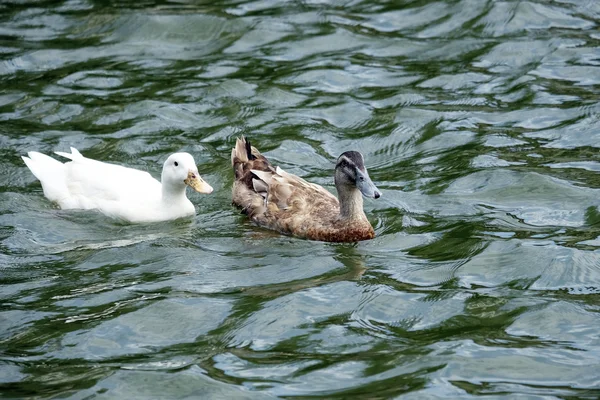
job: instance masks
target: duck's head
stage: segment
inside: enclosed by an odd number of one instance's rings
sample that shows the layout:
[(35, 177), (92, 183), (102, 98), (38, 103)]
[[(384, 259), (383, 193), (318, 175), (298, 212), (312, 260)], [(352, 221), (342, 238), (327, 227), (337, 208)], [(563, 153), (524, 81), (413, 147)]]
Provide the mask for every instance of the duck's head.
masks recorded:
[(189, 186), (199, 193), (210, 194), (214, 189), (202, 179), (198, 171), (194, 158), (188, 153), (176, 153), (171, 155), (170, 155), (163, 165), (162, 180), (163, 185), (185, 185)]
[(364, 164), (364, 160), (362, 154), (356, 151), (347, 151), (340, 155), (337, 161), (335, 169), (335, 183), (338, 190), (341, 188), (356, 187), (365, 197), (378, 199), (381, 195), (381, 193), (377, 188), (369, 177), (367, 170)]

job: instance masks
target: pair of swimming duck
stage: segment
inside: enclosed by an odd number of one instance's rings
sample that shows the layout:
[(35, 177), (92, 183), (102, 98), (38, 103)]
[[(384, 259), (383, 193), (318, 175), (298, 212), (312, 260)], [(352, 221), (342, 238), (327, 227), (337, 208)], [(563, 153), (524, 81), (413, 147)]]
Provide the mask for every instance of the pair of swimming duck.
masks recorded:
[[(242, 136), (237, 139), (231, 154), (231, 161), (235, 176), (232, 192), (232, 202), (242, 210), (256, 224), (290, 235), (315, 240), (334, 242), (352, 242), (371, 239), (376, 235), (364, 213), (362, 196), (378, 199), (381, 194), (369, 177), (362, 155), (356, 151), (344, 152), (337, 160), (334, 177), (339, 199), (322, 187), (275, 167)], [(153, 222), (169, 220), (195, 215), (195, 207), (186, 196), (186, 187), (190, 186), (199, 193), (210, 194), (214, 189), (201, 178), (193, 157), (187, 153), (177, 153), (170, 156), (164, 163), (160, 182), (146, 172), (87, 158), (72, 147), (70, 153), (56, 152), (72, 161), (64, 163), (38, 152), (29, 152), (27, 157), (22, 157), (28, 167), (41, 183), (45, 196), (63, 209), (97, 209), (107, 215), (133, 222)]]

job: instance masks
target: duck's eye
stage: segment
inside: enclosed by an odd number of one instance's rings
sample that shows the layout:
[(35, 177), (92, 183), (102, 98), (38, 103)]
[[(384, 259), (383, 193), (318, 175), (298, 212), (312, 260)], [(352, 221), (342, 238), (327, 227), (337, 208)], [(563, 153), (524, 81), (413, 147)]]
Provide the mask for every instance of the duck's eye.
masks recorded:
[(366, 179), (362, 176), (360, 176), (359, 179), (360, 181), (364, 181)]
[(176, 160), (174, 163), (175, 168), (176, 167), (178, 166), (178, 162)]

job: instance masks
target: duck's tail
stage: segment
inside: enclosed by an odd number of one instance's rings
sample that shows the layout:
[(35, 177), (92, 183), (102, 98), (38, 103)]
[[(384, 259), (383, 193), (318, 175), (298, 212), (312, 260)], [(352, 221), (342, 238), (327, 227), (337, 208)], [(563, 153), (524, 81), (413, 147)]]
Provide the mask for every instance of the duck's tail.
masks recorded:
[(70, 146), (71, 154), (64, 152), (57, 151), (54, 153), (65, 158), (67, 158), (73, 161), (81, 161), (85, 160), (85, 157), (75, 148)]
[[(235, 167), (236, 163), (245, 163), (256, 158), (252, 153), (252, 147), (249, 140), (246, 140), (244, 136), (242, 136), (236, 139), (236, 144), (232, 150), (231, 157), (231, 164)], [(260, 153), (255, 148), (254, 149), (259, 155)]]
[(48, 199), (59, 203), (64, 197), (68, 190), (66, 183), (66, 172), (64, 164), (53, 158), (38, 152), (32, 151), (28, 153), (28, 157), (22, 156), (24, 162), (36, 178), (41, 182), (44, 194)]
[(236, 180), (242, 179), (250, 170), (262, 170), (267, 171), (272, 168), (269, 162), (255, 147), (251, 146), (250, 141), (246, 139), (243, 136), (236, 139), (236, 143), (231, 153), (231, 161)]

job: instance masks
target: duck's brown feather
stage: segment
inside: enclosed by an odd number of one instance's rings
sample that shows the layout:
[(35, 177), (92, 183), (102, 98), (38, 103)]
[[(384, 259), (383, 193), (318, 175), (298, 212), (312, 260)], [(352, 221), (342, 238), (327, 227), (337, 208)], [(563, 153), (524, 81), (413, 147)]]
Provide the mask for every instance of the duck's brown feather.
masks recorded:
[(242, 137), (237, 139), (235, 147), (232, 151), (231, 160), (235, 175), (235, 179), (232, 192), (232, 202), (239, 207), (257, 224), (287, 234), (310, 239), (332, 242), (351, 242), (372, 239), (375, 235), (372, 227), (364, 215), (360, 218), (350, 219), (341, 219), (338, 199), (323, 187), (310, 183), (295, 175), (287, 173), (278, 167), (274, 167), (258, 150)]

